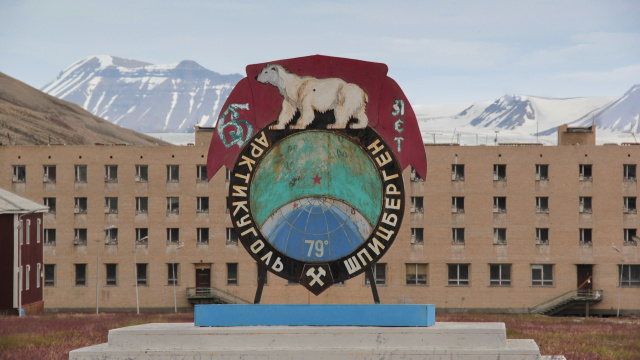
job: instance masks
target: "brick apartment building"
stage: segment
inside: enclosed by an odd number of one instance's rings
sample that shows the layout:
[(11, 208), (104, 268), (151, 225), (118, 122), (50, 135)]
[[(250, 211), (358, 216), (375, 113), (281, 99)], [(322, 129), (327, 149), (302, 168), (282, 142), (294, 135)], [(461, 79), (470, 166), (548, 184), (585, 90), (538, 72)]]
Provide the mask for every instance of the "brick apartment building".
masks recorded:
[[(623, 313), (640, 311), (640, 262), (637, 245), (637, 167), (640, 162), (640, 146), (595, 145), (595, 130), (560, 127), (559, 145), (514, 144), (497, 146), (425, 145), (429, 168), (426, 180), (419, 179), (409, 168), (405, 172), (406, 213), (396, 242), (373, 270), (382, 303), (434, 303), (439, 311), (483, 311), (500, 312), (559, 311), (608, 315), (617, 313), (618, 300)], [(257, 287), (257, 266), (236, 239), (227, 209), (228, 173), (221, 169), (208, 183), (205, 164), (213, 129), (197, 129), (194, 146), (0, 146), (0, 186), (51, 208), (44, 216), (44, 295), (47, 309), (95, 309), (97, 288), (101, 310), (136, 309), (136, 296), (142, 310), (173, 309), (175, 288), (177, 307), (184, 310), (199, 302), (239, 299), (252, 301)], [(371, 290), (363, 275), (332, 287), (317, 297), (300, 286), (269, 273), (261, 303), (373, 303)]]

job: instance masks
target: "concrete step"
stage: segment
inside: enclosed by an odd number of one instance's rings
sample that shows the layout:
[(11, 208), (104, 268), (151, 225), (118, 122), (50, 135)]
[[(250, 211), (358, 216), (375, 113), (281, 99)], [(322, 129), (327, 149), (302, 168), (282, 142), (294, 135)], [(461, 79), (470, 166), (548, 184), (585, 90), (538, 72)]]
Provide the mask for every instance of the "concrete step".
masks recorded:
[(504, 323), (448, 323), (444, 322), (426, 327), (366, 327), (344, 326), (254, 326), (232, 327), (196, 327), (192, 323), (178, 324), (149, 324), (110, 330), (108, 343), (71, 351), (69, 358), (73, 360), (99, 359), (103, 360), (116, 359), (243, 359), (247, 360), (260, 359), (402, 359), (410, 360), (439, 359), (539, 359), (539, 349), (533, 340), (507, 340)]

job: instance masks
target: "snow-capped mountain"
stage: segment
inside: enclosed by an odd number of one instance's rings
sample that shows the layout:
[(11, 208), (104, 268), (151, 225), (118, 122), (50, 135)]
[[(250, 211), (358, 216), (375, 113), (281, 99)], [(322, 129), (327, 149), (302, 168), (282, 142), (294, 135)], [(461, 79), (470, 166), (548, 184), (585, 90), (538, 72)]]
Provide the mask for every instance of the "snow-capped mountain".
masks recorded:
[(157, 65), (110, 56), (92, 56), (81, 60), (64, 69), (54, 81), (44, 86), (41, 90), (58, 98), (77, 104), (92, 113), (121, 126), (145, 133), (172, 132), (192, 132), (195, 125), (204, 126), (213, 126), (223, 105), (234, 86), (243, 77), (239, 74), (222, 75), (204, 68), (193, 61), (183, 61), (177, 64)]
[[(506, 95), (492, 102), (480, 102), (472, 104), (460, 113), (434, 118), (425, 117), (417, 114), (425, 142), (452, 142), (464, 144), (486, 144), (498, 142), (539, 142), (547, 144), (555, 144), (557, 137), (554, 131), (559, 125), (572, 123), (586, 115), (597, 111), (616, 101), (614, 97), (553, 98), (519, 95)], [(433, 108), (431, 112), (438, 113)]]
[(597, 129), (602, 130), (606, 130), (637, 134), (640, 130), (640, 84), (634, 86), (621, 97), (615, 101), (600, 109), (589, 113), (568, 125), (573, 126), (589, 126), (595, 123)]

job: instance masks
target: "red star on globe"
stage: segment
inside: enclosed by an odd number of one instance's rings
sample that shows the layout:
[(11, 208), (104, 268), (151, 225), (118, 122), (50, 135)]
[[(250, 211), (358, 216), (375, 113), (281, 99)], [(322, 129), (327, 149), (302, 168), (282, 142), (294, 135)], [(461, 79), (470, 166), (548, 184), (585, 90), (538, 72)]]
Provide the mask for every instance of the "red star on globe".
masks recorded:
[(319, 177), (317, 173), (316, 175), (313, 179), (313, 184), (316, 184), (321, 185), (320, 179), (321, 181), (322, 177)]

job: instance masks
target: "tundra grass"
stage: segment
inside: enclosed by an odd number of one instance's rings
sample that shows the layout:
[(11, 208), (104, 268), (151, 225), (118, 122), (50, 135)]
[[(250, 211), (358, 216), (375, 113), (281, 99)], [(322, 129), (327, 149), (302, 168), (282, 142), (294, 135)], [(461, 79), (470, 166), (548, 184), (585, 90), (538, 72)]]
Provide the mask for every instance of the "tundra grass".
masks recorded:
[[(508, 339), (535, 339), (542, 355), (565, 355), (568, 360), (613, 360), (640, 359), (640, 320), (627, 318), (617, 319), (591, 319), (564, 317), (550, 317), (534, 315), (492, 314), (438, 314), (435, 319), (440, 322), (505, 322)], [(68, 359), (69, 351), (79, 348), (107, 342), (107, 336), (110, 329), (149, 323), (193, 322), (193, 314), (167, 314), (103, 313), (98, 315), (82, 313), (58, 313), (39, 316), (17, 317), (0, 317), (0, 359), (11, 360), (15, 359), (30, 360)]]

